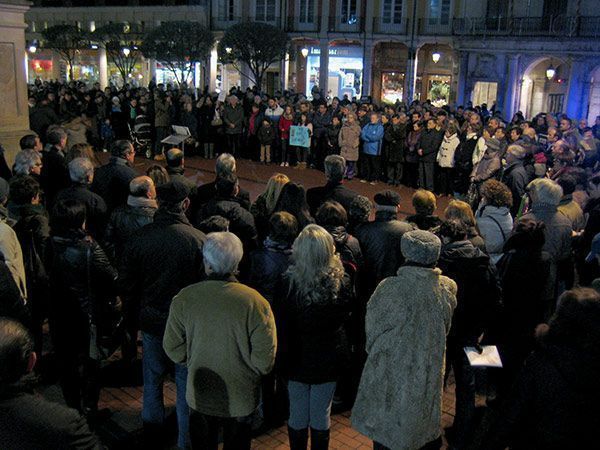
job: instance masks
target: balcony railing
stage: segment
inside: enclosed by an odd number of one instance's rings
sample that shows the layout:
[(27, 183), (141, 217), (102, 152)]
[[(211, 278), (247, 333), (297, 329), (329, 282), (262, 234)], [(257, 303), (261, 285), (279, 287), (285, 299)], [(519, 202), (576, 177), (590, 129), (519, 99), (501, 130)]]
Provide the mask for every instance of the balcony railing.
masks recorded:
[(407, 34), (408, 26), (408, 18), (402, 18), (398, 21), (394, 21), (393, 18), (385, 17), (374, 17), (372, 29), (373, 33), (379, 33), (403, 35)]
[(518, 36), (569, 37), (600, 37), (600, 17), (586, 17), (564, 16), (560, 15), (551, 17), (518, 17), (508, 18), (504, 17), (494, 18), (458, 18), (453, 20), (452, 34), (457, 35), (484, 36)]
[(418, 22), (418, 34), (423, 35), (449, 35), (452, 31), (452, 23), (450, 19), (428, 18), (419, 18), (417, 24)]

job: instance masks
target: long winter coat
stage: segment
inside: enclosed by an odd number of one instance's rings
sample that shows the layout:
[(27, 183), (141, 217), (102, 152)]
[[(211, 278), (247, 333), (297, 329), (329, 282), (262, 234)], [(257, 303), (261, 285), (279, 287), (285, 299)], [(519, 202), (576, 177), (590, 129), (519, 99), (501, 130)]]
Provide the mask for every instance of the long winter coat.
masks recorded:
[(352, 413), (352, 424), (355, 429), (377, 442), (395, 450), (415, 450), (440, 436), (442, 396), (446, 339), (456, 303), (457, 286), (455, 282), (441, 274), (441, 270), (412, 266), (402, 266), (395, 277), (386, 278), (378, 287), (367, 305), (366, 326), (366, 349), (368, 356), (361, 378), (359, 389)]
[(399, 124), (397, 125), (391, 125), (386, 129), (384, 138), (386, 143), (386, 147), (388, 155), (388, 162), (404, 162), (404, 152), (406, 144), (407, 129), (406, 124)]
[(359, 156), (359, 150), (361, 130), (360, 125), (356, 122), (353, 123), (345, 122), (340, 131), (338, 141), (340, 148), (341, 156), (345, 158), (346, 161), (357, 161)]

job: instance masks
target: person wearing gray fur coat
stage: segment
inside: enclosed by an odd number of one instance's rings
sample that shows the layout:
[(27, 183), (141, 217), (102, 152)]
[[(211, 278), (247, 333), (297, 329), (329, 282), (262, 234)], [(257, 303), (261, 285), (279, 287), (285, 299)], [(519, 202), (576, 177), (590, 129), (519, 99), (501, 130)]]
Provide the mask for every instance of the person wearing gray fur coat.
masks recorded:
[(456, 303), (457, 285), (453, 280), (442, 275), (440, 270), (435, 267), (440, 254), (441, 243), (438, 237), (428, 231), (416, 230), (404, 234), (401, 244), (401, 250), (407, 262), (399, 268), (397, 275), (384, 279), (378, 286), (367, 305), (366, 324), (366, 348), (368, 355), (351, 417), (353, 428), (374, 440), (374, 449), (417, 450), (441, 440), (441, 413), (446, 340)]

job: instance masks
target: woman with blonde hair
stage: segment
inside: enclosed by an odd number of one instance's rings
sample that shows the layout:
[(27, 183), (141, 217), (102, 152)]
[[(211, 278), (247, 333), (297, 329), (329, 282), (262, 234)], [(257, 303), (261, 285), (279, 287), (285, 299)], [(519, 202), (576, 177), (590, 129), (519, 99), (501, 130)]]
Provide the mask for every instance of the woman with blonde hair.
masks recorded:
[(485, 242), (480, 235), (476, 225), (476, 222), (474, 214), (469, 204), (460, 200), (451, 200), (444, 211), (444, 221), (457, 220), (461, 222), (466, 226), (468, 233), (468, 240), (477, 248), (485, 252), (486, 252)]
[(335, 252), (334, 240), (324, 228), (312, 224), (305, 227), (293, 244), (292, 264), (286, 273), (275, 301), (275, 313), (277, 325), (279, 346), (279, 362), (283, 376), (288, 379), (289, 409), (288, 431), (291, 449), (307, 449), (309, 426), (311, 430), (311, 449), (328, 449), (331, 406), (337, 380), (348, 362), (348, 347), (343, 326), (348, 316), (349, 304), (348, 286), (341, 260)]
[(284, 185), (290, 181), (286, 174), (276, 173), (268, 180), (265, 191), (257, 197), (256, 201), (251, 206), (250, 211), (254, 217), (256, 226), (259, 236), (259, 242), (263, 241), (268, 231), (269, 220), (274, 211), (282, 189)]

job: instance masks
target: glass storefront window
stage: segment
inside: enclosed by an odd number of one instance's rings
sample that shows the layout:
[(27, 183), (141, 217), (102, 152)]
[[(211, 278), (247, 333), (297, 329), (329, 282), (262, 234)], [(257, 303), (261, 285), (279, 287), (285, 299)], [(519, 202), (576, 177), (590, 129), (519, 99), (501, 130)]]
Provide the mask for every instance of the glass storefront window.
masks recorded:
[[(347, 94), (349, 98), (360, 97), (362, 89), (362, 82), (363, 66), (362, 49), (359, 47), (329, 47), (328, 82), (328, 96), (342, 98)], [(320, 56), (320, 48), (316, 47), (311, 47), (307, 58), (306, 79), (306, 96), (312, 96), (313, 87), (319, 86)]]
[(381, 101), (385, 103), (393, 104), (397, 101), (403, 102), (403, 94), (405, 74), (400, 72), (384, 72), (381, 76)]
[(497, 100), (497, 93), (498, 83), (494, 82), (485, 82), (479, 81), (474, 84), (474, 88), (472, 94), (472, 98), (471, 98), (473, 105), (480, 105), (484, 103), (491, 105)]
[(431, 101), (432, 105), (439, 107), (447, 105), (450, 97), (450, 87), (451, 77), (444, 75), (437, 75), (429, 75), (428, 88), (427, 96)]

